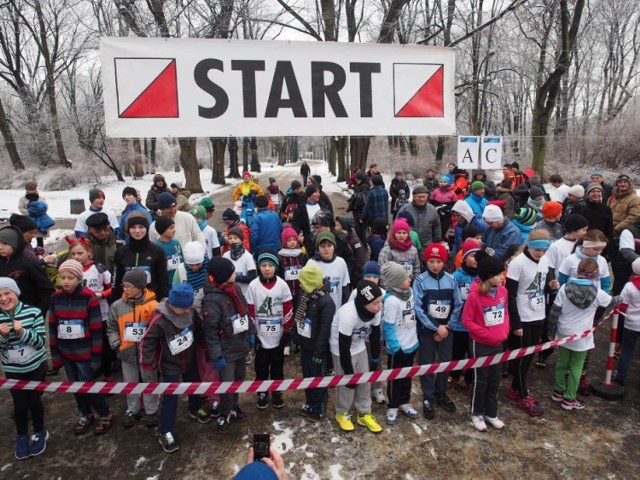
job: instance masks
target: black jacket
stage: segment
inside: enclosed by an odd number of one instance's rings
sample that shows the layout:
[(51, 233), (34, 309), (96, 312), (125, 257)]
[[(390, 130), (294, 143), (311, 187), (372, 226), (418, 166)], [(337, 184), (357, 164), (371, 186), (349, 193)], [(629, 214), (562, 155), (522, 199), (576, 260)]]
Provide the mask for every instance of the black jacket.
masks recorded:
[(410, 195), (409, 187), (407, 183), (404, 179), (399, 181), (394, 177), (391, 182), (390, 188), (389, 189), (389, 193), (392, 199), (398, 198), (400, 194), (399, 191), (403, 189), (408, 199)]
[(157, 187), (153, 185), (148, 192), (145, 203), (145, 206), (154, 214), (159, 209), (158, 203), (158, 199), (161, 193), (166, 192), (172, 193), (170, 189), (166, 186), (162, 189)]
[(122, 297), (122, 280), (125, 273), (134, 268), (142, 268), (150, 273), (151, 281), (146, 287), (155, 293), (157, 299), (162, 299), (168, 296), (168, 285), (167, 262), (166, 256), (162, 248), (148, 241), (148, 238), (146, 244), (141, 244), (138, 248), (131, 239), (129, 244), (121, 247), (117, 249), (114, 257), (114, 269), (112, 285), (113, 291), (112, 297), (114, 301)]
[(310, 174), (311, 170), (308, 164), (305, 161), (300, 168), (300, 174), (303, 176), (307, 176)]
[(603, 232), (608, 239), (608, 244), (604, 252), (604, 255), (608, 260), (612, 258), (612, 254), (614, 251), (614, 240), (613, 219), (613, 215), (610, 207), (603, 203), (593, 203), (586, 200), (582, 214), (588, 221), (588, 229), (597, 229)]
[[(306, 312), (304, 317), (305, 327), (308, 331), (310, 325), (310, 337), (303, 336), (299, 332), (300, 326), (296, 321), (292, 330), (292, 337), (299, 346), (304, 349), (313, 351), (313, 357), (324, 358), (328, 352), (330, 332), (333, 319), (336, 310), (335, 305), (328, 292), (328, 284), (323, 287), (324, 294), (321, 295), (314, 292), (308, 301)], [(297, 311), (297, 304), (294, 309), (294, 316)]]
[[(298, 231), (302, 231), (305, 239), (305, 245), (307, 252), (311, 252), (313, 249), (312, 235), (309, 216), (306, 207), (306, 196), (303, 195), (300, 203), (296, 209), (291, 222), (293, 227)], [(333, 211), (330, 203), (325, 202), (321, 196), (319, 203), (321, 210), (328, 210)]]

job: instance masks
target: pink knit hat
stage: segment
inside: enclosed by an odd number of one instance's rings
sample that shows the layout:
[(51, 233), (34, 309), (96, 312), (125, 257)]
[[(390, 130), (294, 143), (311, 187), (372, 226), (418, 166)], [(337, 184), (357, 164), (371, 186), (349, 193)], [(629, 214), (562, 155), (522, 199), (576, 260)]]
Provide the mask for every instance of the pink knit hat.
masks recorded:
[(286, 244), (289, 238), (295, 238), (299, 245), (299, 237), (295, 229), (290, 226), (286, 226), (283, 230), (281, 234), (281, 242), (283, 247), (286, 247)]
[(411, 228), (407, 222), (404, 218), (399, 218), (394, 221), (394, 222), (392, 226), (391, 233), (391, 238), (395, 238), (395, 234), (399, 231), (405, 231), (409, 234), (411, 232)]
[(82, 282), (84, 274), (82, 264), (78, 261), (73, 259), (69, 259), (64, 262), (59, 266), (58, 271), (60, 273), (63, 271), (67, 271), (78, 278)]

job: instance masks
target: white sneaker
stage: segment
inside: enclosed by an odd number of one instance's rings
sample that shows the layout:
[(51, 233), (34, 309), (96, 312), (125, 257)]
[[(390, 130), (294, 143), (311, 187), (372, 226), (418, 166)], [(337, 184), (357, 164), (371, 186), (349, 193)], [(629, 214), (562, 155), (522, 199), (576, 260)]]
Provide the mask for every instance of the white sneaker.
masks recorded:
[(417, 418), (419, 415), (417, 411), (409, 404), (408, 403), (406, 404), (400, 405), (399, 409), (408, 417), (411, 418)]
[(396, 408), (389, 408), (385, 416), (385, 419), (387, 423), (392, 425), (396, 423), (397, 421), (397, 417), (398, 409)]
[(505, 423), (502, 421), (497, 417), (491, 417), (485, 416), (484, 418), (485, 422), (492, 426), (494, 428), (498, 430), (501, 430), (505, 428)]
[(382, 390), (382, 389), (378, 388), (371, 391), (371, 395), (377, 404), (384, 404), (386, 403), (386, 399)]
[(472, 423), (475, 429), (481, 432), (485, 432), (487, 431), (487, 427), (483, 416), (478, 416), (472, 415), (471, 418)]
[(285, 346), (284, 349), (284, 356), (290, 356), (290, 348), (289, 346)]

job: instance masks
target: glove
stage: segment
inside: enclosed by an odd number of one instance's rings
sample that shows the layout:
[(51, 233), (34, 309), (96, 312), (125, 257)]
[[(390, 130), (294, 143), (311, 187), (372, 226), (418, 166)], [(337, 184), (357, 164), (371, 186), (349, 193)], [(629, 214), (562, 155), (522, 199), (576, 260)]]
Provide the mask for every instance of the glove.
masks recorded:
[(249, 344), (252, 349), (255, 346), (256, 342), (256, 335), (257, 334), (251, 333), (249, 335)]
[(312, 363), (317, 366), (322, 366), (324, 359), (320, 357), (313, 356), (312, 359)]
[(223, 357), (219, 358), (213, 362), (213, 368), (218, 371), (221, 372), (224, 370), (227, 365), (227, 360)]
[(379, 359), (377, 358), (371, 358), (369, 362), (369, 367), (370, 371), (374, 371), (378, 369), (379, 363)]

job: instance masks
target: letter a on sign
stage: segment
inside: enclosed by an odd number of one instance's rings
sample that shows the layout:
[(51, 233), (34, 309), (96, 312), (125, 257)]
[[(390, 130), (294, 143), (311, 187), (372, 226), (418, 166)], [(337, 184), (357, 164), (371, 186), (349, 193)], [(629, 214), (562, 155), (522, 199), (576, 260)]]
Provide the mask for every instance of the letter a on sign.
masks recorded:
[(486, 170), (493, 169), (501, 169), (502, 139), (502, 137), (498, 136), (489, 136), (487, 137), (482, 137), (481, 146), (481, 168)]
[(479, 168), (479, 151), (480, 137), (476, 136), (458, 136), (458, 156), (457, 167), (463, 169), (475, 169)]

